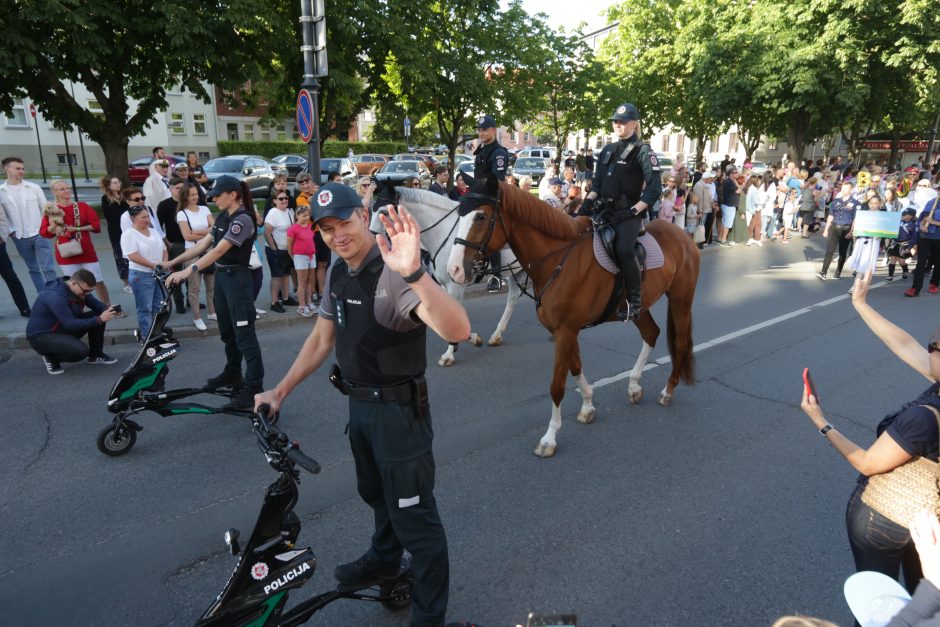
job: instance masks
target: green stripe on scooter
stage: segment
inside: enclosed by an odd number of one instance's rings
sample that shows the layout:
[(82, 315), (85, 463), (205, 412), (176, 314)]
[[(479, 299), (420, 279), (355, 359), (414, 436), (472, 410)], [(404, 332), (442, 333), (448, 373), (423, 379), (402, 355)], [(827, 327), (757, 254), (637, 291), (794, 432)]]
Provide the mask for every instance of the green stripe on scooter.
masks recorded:
[(186, 409), (175, 409), (171, 410), (170, 414), (189, 414), (193, 413), (206, 414), (211, 414), (215, 412), (209, 409), (203, 408), (188, 408)]
[(157, 365), (151, 375), (139, 380), (120, 396), (120, 400), (125, 400), (133, 397), (138, 392), (154, 384), (158, 375), (166, 365), (166, 362), (162, 362)]
[(263, 627), (266, 623), (270, 615), (279, 603), (281, 599), (286, 593), (286, 591), (279, 592), (269, 598), (261, 605), (267, 608), (264, 613), (256, 620), (246, 625), (245, 627)]

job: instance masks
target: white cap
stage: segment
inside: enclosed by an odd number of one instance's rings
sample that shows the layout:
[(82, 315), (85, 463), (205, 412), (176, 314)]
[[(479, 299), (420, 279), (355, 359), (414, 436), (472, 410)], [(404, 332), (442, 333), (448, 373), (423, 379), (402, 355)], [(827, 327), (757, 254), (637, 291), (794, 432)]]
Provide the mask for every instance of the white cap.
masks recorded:
[(856, 619), (862, 627), (883, 627), (888, 624), (897, 613), (910, 601), (911, 597), (905, 589), (895, 580), (881, 573), (869, 571), (862, 571), (851, 576), (845, 581), (844, 590), (846, 600)]

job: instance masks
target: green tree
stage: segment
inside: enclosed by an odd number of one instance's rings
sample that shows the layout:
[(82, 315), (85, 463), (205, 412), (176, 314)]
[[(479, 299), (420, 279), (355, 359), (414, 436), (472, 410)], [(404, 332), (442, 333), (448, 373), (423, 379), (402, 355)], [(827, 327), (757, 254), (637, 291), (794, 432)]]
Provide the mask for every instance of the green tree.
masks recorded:
[[(119, 176), (126, 176), (128, 139), (142, 133), (167, 106), (166, 92), (177, 85), (209, 102), (204, 80), (224, 88), (235, 88), (256, 73), (259, 66), (268, 62), (266, 46), (284, 27), (265, 6), (249, 0), (226, 0), (224, 10), (212, 3), (180, 3), (139, 0), (97, 0), (88, 3), (82, 0), (0, 0), (0, 12), (3, 16), (4, 46), (0, 47), (0, 110), (9, 111), (16, 98), (29, 97), (43, 112), (44, 117), (63, 129), (78, 125), (104, 152), (107, 170)], [(65, 83), (73, 81), (86, 85), (102, 108), (102, 115), (95, 115), (73, 99)]]

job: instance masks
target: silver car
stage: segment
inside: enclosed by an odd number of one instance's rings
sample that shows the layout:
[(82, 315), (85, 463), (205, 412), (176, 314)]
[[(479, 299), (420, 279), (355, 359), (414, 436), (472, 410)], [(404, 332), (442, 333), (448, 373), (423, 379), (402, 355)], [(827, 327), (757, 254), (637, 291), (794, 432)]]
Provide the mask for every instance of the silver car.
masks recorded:
[(533, 184), (537, 185), (545, 173), (547, 165), (547, 160), (540, 157), (519, 157), (511, 168), (510, 175), (518, 181), (522, 176), (529, 176), (532, 180)]

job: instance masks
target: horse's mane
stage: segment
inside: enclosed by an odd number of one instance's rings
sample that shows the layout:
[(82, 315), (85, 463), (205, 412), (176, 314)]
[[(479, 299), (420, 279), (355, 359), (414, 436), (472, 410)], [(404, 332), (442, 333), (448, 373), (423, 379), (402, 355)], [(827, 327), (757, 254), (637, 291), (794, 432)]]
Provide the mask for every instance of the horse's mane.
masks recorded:
[(409, 202), (417, 203), (439, 209), (443, 212), (451, 211), (458, 203), (443, 195), (421, 189), (401, 187), (396, 187), (400, 200), (407, 206)]
[(579, 229), (575, 219), (531, 194), (517, 187), (502, 183), (500, 186), (503, 197), (502, 207), (510, 214), (547, 236), (564, 241), (573, 241), (579, 238)]

